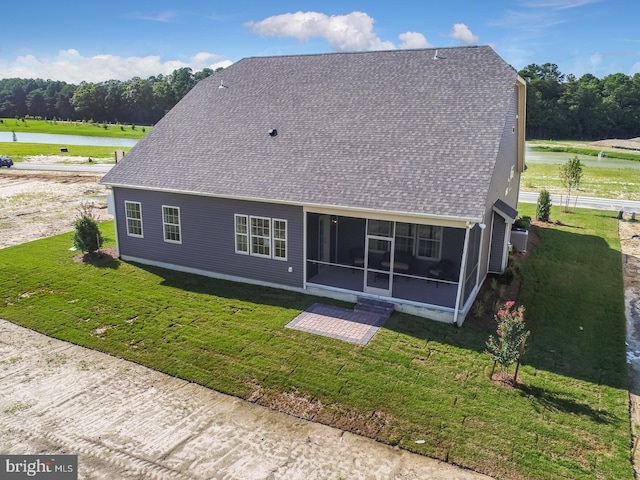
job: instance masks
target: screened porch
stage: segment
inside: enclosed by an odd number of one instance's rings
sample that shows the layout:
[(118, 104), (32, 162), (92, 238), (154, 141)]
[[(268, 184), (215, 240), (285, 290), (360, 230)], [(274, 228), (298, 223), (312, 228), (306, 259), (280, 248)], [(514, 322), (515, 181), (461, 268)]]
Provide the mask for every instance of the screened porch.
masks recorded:
[(461, 290), (459, 280), (467, 229), (443, 226), (333, 215), (318, 213), (307, 213), (306, 279), (307, 285), (370, 295), (419, 304), (451, 309), (464, 304), (476, 285), (480, 230), (476, 227), (469, 230), (464, 281)]

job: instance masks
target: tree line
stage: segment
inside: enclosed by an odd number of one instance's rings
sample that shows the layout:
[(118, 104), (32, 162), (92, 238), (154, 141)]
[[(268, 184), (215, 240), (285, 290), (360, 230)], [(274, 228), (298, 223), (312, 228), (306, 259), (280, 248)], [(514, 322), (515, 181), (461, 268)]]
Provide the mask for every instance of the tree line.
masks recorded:
[(591, 74), (586, 74), (578, 78), (570, 74), (566, 76), (560, 72), (556, 64), (546, 63), (542, 65), (530, 64), (518, 73), (527, 83), (527, 116), (526, 135), (528, 139), (559, 139), (596, 140), (608, 138), (618, 138), (622, 139), (640, 137), (640, 72), (630, 76), (620, 73), (612, 74), (600, 79)]
[(110, 80), (99, 83), (83, 82), (78, 85), (70, 84), (63, 81), (12, 78), (0, 80), (0, 117), (11, 118), (21, 118), (28, 116), (45, 119), (78, 120), (91, 120), (98, 123), (117, 123), (147, 125), (153, 125), (165, 114), (198, 82), (214, 73), (211, 69), (206, 68), (199, 72), (194, 73), (191, 68), (185, 67), (176, 70), (169, 75), (152, 76), (146, 79), (135, 77), (126, 81)]
[[(10, 78), (0, 80), (0, 117), (19, 118), (30, 116), (46, 119), (83, 120), (98, 122), (149, 125), (155, 124), (199, 81), (215, 72), (207, 68), (195, 73), (189, 67), (183, 67), (166, 76), (160, 75), (143, 79), (136, 77), (126, 81), (110, 80), (99, 83), (83, 82), (77, 85), (51, 80)], [(527, 121), (526, 134), (528, 139), (561, 139), (594, 140), (609, 138), (640, 138), (640, 73), (629, 76), (619, 73), (599, 79), (589, 73), (579, 77), (561, 74), (556, 64), (546, 63), (542, 65), (532, 64), (517, 72), (527, 83)]]

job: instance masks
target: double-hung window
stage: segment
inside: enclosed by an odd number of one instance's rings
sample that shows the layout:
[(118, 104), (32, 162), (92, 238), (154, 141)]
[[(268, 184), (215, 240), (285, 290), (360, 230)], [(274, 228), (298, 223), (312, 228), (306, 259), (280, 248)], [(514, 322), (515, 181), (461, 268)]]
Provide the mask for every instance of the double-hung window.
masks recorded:
[(401, 222), (397, 222), (395, 226), (395, 253), (403, 253), (430, 260), (439, 260), (441, 255), (442, 240), (443, 234), (443, 227), (431, 225), (421, 225)]
[(432, 260), (436, 260), (440, 258), (441, 252), (443, 228), (441, 226), (425, 225), (417, 225), (417, 256)]
[(287, 221), (279, 219), (273, 219), (273, 258), (285, 260), (287, 259)]
[(235, 252), (243, 254), (249, 254), (249, 241), (248, 218), (246, 215), (240, 215), (236, 214), (234, 218), (235, 218)]
[(125, 201), (125, 209), (126, 221), (127, 235), (130, 236), (143, 238), (143, 232), (142, 211), (140, 202)]
[(397, 222), (395, 230), (395, 252), (404, 253), (410, 255), (414, 255), (414, 248), (415, 230), (416, 224)]
[(287, 260), (287, 220), (264, 217), (234, 214), (235, 253), (244, 254), (282, 260)]
[(163, 229), (165, 242), (174, 243), (181, 243), (180, 211), (179, 207), (169, 206), (162, 206)]
[(270, 227), (271, 219), (263, 217), (254, 217), (250, 217), (251, 225), (251, 254), (258, 256), (271, 257), (271, 229)]

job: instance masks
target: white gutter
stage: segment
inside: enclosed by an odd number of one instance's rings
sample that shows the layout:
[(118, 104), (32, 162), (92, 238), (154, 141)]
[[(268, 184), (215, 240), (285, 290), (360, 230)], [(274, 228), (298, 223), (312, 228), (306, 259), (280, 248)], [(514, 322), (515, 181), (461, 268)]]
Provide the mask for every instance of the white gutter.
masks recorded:
[(380, 210), (373, 208), (363, 208), (311, 203), (305, 203), (297, 201), (291, 201), (231, 195), (210, 194), (201, 192), (151, 187), (135, 186), (105, 182), (99, 183), (112, 187), (136, 190), (160, 192), (207, 197), (237, 200), (268, 203), (303, 207), (307, 211), (318, 211), (313, 213), (333, 213), (337, 215), (343, 215), (347, 212), (365, 214), (370, 218), (382, 219), (386, 216), (394, 217), (403, 216), (409, 218), (422, 219), (424, 224), (425, 219), (437, 220), (443, 224), (450, 222), (472, 224), (478, 223), (482, 221), (482, 217), (470, 217), (439, 215), (401, 211), (385, 210)]

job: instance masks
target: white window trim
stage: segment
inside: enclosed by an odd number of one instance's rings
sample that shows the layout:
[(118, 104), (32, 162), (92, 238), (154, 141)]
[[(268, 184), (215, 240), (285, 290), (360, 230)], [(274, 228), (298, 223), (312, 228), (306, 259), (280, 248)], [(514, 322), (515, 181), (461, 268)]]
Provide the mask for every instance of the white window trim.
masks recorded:
[[(127, 235), (131, 237), (140, 238), (144, 238), (143, 216), (142, 211), (142, 207), (141, 202), (129, 201), (125, 200), (124, 205), (125, 215), (125, 219)], [(128, 216), (128, 212), (127, 205), (129, 204), (138, 205), (140, 213), (140, 218), (134, 218)], [(130, 229), (129, 220), (140, 221), (140, 228), (141, 234), (136, 234), (131, 232)]]
[(444, 227), (435, 225), (429, 225), (433, 227), (439, 228), (441, 232), (440, 236), (441, 236), (440, 240), (438, 241), (437, 256), (432, 257), (420, 256), (418, 255), (419, 249), (420, 238), (419, 233), (419, 228), (416, 228), (414, 249), (415, 247), (415, 254), (416, 258), (433, 261), (434, 260), (440, 260), (441, 258), (444, 230)]
[[(418, 227), (416, 224), (412, 224), (407, 222), (395, 222), (395, 234), (394, 239), (396, 252), (398, 251), (397, 247), (398, 239), (407, 239), (411, 240), (411, 250), (410, 254), (416, 256), (417, 252), (417, 233)], [(412, 230), (415, 231), (410, 235), (404, 235), (398, 233), (398, 223), (406, 223), (412, 226)]]
[[(249, 216), (240, 214), (234, 214), (234, 243), (235, 253), (245, 255), (249, 255), (251, 250), (250, 237), (250, 225)], [(246, 250), (242, 250), (238, 249), (238, 235), (244, 235), (246, 238)], [(243, 218), (245, 222), (246, 231), (247, 232), (243, 234), (238, 232), (238, 219)]]
[[(266, 217), (262, 216), (254, 216), (242, 214), (234, 214), (234, 250), (236, 254), (247, 255), (281, 261), (288, 261), (288, 219)], [(269, 232), (268, 237), (262, 236), (254, 236), (252, 232), (253, 219), (264, 220), (268, 222)], [(253, 247), (253, 237), (263, 238), (269, 242), (269, 255), (254, 252)], [(284, 238), (275, 238), (275, 223), (277, 222), (284, 224)], [(246, 235), (247, 247), (247, 251), (239, 250), (237, 239), (238, 235)], [(247, 226), (247, 234), (238, 233), (237, 229), (238, 225), (238, 219), (243, 218)], [(276, 255), (276, 242), (284, 242), (284, 257)]]
[[(181, 220), (181, 216), (180, 207), (168, 205), (162, 205), (162, 212), (161, 210), (162, 215), (163, 235), (164, 242), (169, 243), (178, 244), (182, 244)], [(169, 209), (173, 209), (177, 210), (178, 216), (178, 224), (169, 223), (165, 222), (165, 208)], [(180, 240), (167, 239), (167, 231), (166, 229), (167, 225), (178, 226), (178, 233)]]
[[(286, 261), (288, 257), (288, 221), (285, 219), (273, 218), (271, 221), (271, 233), (272, 241), (271, 239), (272, 251), (272, 258), (276, 260)], [(275, 222), (282, 222), (284, 225), (284, 239), (279, 238), (275, 239)], [(285, 253), (284, 257), (277, 256), (275, 247), (276, 241), (283, 241)]]
[[(273, 253), (272, 238), (272, 232), (271, 219), (270, 217), (254, 216), (249, 216), (249, 240), (250, 242), (249, 247), (250, 255), (253, 256), (265, 258), (272, 258)], [(263, 254), (254, 252), (253, 247), (253, 219), (260, 220), (265, 220), (269, 222), (269, 234), (267, 237), (260, 235), (256, 235), (256, 237), (266, 239), (269, 243), (269, 254)]]

